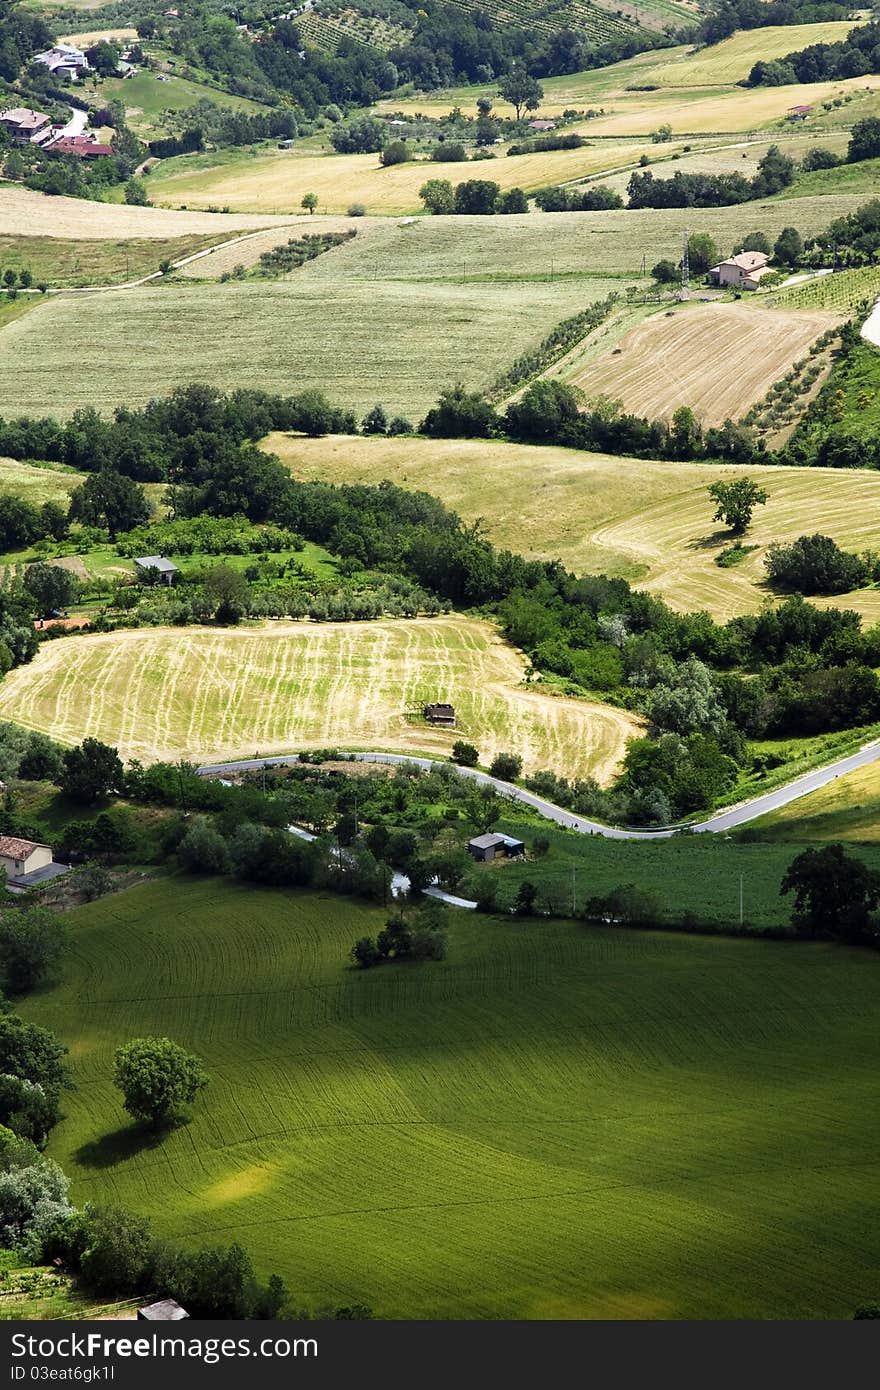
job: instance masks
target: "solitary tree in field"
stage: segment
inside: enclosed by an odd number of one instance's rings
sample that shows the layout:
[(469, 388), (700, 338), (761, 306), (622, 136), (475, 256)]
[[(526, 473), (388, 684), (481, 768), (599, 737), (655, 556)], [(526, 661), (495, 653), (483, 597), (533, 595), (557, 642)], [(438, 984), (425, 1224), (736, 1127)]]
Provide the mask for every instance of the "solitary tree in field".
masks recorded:
[(693, 233), (688, 239), (688, 258), (690, 271), (695, 274), (702, 275), (719, 260), (719, 253), (712, 237), (707, 233)]
[(319, 203), (318, 195), (313, 192), (307, 192), (303, 197), (301, 201), (301, 206), (309, 211), (310, 215), (313, 215)]
[(133, 1118), (150, 1122), (155, 1129), (170, 1123), (182, 1114), (209, 1081), (198, 1057), (189, 1053), (167, 1037), (136, 1038), (116, 1050), (113, 1081), (122, 1093), (124, 1108)]
[(742, 534), (748, 529), (756, 506), (766, 504), (769, 495), (766, 490), (746, 477), (727, 482), (720, 480), (712, 484), (708, 490), (710, 498), (717, 504), (713, 520), (723, 520), (733, 534), (738, 535)]
[(499, 95), (506, 101), (514, 106), (517, 120), (521, 119), (522, 112), (536, 110), (544, 93), (540, 83), (523, 69), (515, 67), (502, 78), (499, 87)]
[(795, 894), (792, 922), (798, 931), (807, 935), (825, 935), (859, 941), (864, 938), (870, 927), (870, 915), (880, 904), (880, 872), (869, 868), (863, 861), (850, 857), (841, 843), (803, 851), (791, 863), (782, 881), (780, 892), (783, 896)]

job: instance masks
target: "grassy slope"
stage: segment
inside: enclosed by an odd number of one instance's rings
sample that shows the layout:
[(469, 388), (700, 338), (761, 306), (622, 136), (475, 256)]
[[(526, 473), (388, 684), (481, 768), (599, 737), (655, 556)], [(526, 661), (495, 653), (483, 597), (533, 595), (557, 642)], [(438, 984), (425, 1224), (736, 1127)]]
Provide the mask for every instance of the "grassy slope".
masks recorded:
[[(742, 476), (742, 467), (663, 463), (589, 454), (572, 450), (491, 442), (329, 438), (314, 440), (273, 434), (265, 445), (284, 459), (297, 477), (356, 482), (377, 482), (387, 477), (406, 487), (435, 493), (468, 520), (484, 518), (488, 537), (519, 552), (549, 558), (557, 557), (577, 572), (605, 572), (623, 575), (660, 594), (675, 607), (685, 611), (706, 608), (719, 618), (756, 610), (768, 594), (760, 585), (766, 545), (821, 528), (850, 549), (863, 549), (880, 541), (877, 518), (880, 476), (875, 472), (801, 469), (758, 469), (758, 477), (772, 500), (757, 512), (747, 541), (759, 548), (734, 569), (718, 568), (713, 559), (730, 541), (714, 528), (707, 488), (716, 478)], [(870, 590), (844, 602), (875, 618), (880, 617), (880, 591)]]
[(47, 501), (54, 501), (66, 506), (70, 493), (83, 479), (83, 475), (72, 469), (67, 469), (62, 466), (36, 466), (9, 459), (0, 458), (0, 495), (12, 495), (20, 497), (34, 505), (39, 505)]
[[(117, 745), (124, 757), (183, 757), (195, 761), (336, 745), (449, 754), (456, 736), (477, 740), (487, 762), (500, 750), (517, 748), (527, 769), (553, 766), (561, 773), (610, 780), (639, 722), (627, 712), (588, 701), (554, 696), (524, 686), (525, 661), (487, 623), (457, 614), (436, 619), (314, 624), (277, 623), (253, 629), (147, 629), (76, 638), (44, 645), (33, 662), (7, 675), (2, 686), (6, 718), (72, 743), (91, 734)], [(457, 734), (428, 727), (420, 715), (425, 701), (450, 698), (457, 707)]]
[(880, 843), (880, 779), (876, 765), (859, 769), (840, 777), (825, 787), (753, 823), (749, 833), (767, 841), (849, 841), (874, 844)]
[(126, 107), (128, 124), (143, 138), (148, 139), (167, 132), (162, 116), (165, 111), (177, 111), (192, 107), (202, 100), (208, 100), (220, 107), (250, 114), (265, 112), (266, 106), (245, 98), (234, 96), (213, 86), (174, 76), (161, 83), (152, 71), (142, 70), (129, 79), (109, 78), (101, 84), (99, 100), (104, 103), (111, 98), (124, 101)]
[[(379, 398), (394, 412), (417, 417), (435, 401), (439, 389), (462, 377), (471, 388), (486, 386), (515, 355), (530, 347), (571, 311), (571, 297), (563, 284), (518, 285), (514, 288), (403, 283), (350, 283), (341, 277), (330, 284), (296, 276), (286, 281), (152, 287), (90, 296), (79, 303), (74, 317), (60, 301), (41, 304), (22, 325), (14, 324), (4, 333), (0, 381), (0, 400), (7, 411), (67, 414), (85, 399), (99, 399), (106, 410), (120, 404), (140, 405), (187, 380), (204, 380), (228, 389), (241, 385), (244, 362), (249, 380), (265, 389), (283, 392), (316, 385), (342, 404), (364, 412)], [(88, 385), (70, 377), (68, 369), (84, 342), (101, 343), (103, 352), (91, 360)], [(582, 297), (588, 303), (610, 288), (600, 283)], [(130, 351), (134, 331), (139, 351)]]
[(423, 212), (418, 192), (427, 179), (440, 178), (456, 183), (469, 178), (492, 179), (503, 189), (519, 187), (529, 192), (549, 183), (568, 182), (620, 165), (634, 164), (642, 150), (641, 144), (598, 144), (575, 149), (507, 158), (503, 149), (496, 158), (475, 164), (446, 163), (418, 160), (383, 169), (376, 154), (321, 154), (281, 151), (273, 145), (198, 155), (187, 155), (163, 162), (150, 177), (151, 201), (167, 206), (207, 207), (214, 204), (235, 210), (278, 213), (298, 211), (305, 193), (316, 192), (321, 212), (344, 213), (352, 203), (362, 203), (370, 214), (393, 215)]
[[(381, 913), (331, 899), (170, 880), (77, 911), (66, 985), (26, 1004), (26, 1015), (52, 1027), (70, 1044), (76, 1086), (49, 1150), (74, 1177), (74, 1198), (125, 1203), (150, 1215), (159, 1231), (193, 1242), (242, 1240), (263, 1272), (280, 1268), (301, 1304), (366, 1300), (383, 1316), (580, 1318), (675, 1317), (845, 1317), (875, 1289), (877, 1246), (872, 1192), (878, 1160), (876, 958), (826, 946), (691, 939), (465, 917), (453, 922), (448, 963), (356, 974), (344, 966), (350, 941), (381, 924)], [(113, 1048), (133, 1035), (167, 1033), (200, 1052), (213, 1080), (191, 1123), (154, 1147), (132, 1134), (109, 1080)]]
[(680, 50), (668, 59), (663, 53), (655, 66), (648, 68), (639, 80), (648, 83), (657, 82), (666, 87), (685, 88), (731, 84), (746, 78), (756, 61), (777, 59), (815, 43), (833, 43), (842, 41), (854, 26), (852, 21), (786, 26), (771, 26), (739, 32), (711, 47), (682, 54)]
[(219, 232), (162, 239), (90, 239), (76, 240), (46, 236), (0, 236), (0, 265), (17, 269), (30, 268), (36, 283), (43, 282), (53, 287), (119, 283), (150, 274), (157, 270), (162, 260), (174, 261), (205, 248), (223, 239)]

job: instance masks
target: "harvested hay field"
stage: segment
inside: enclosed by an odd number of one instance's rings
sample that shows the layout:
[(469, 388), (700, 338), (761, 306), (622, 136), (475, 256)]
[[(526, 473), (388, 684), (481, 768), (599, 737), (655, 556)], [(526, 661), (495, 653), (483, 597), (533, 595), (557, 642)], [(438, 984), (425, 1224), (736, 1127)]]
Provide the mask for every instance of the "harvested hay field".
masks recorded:
[(562, 365), (560, 371), (590, 399), (602, 395), (621, 400), (626, 410), (651, 418), (669, 418), (680, 405), (689, 406), (704, 425), (721, 425), (725, 419), (740, 419), (794, 363), (824, 331), (843, 321), (841, 316), (820, 310), (756, 312), (751, 304), (693, 304), (651, 316), (629, 332), (616, 347), (580, 369), (571, 370)]
[(803, 844), (818, 841), (851, 841), (856, 843), (873, 844), (880, 842), (880, 782), (876, 765), (857, 769), (837, 778), (826, 786), (752, 823), (749, 834), (764, 840), (782, 841)]
[(155, 238), (160, 239), (207, 233), (216, 235), (218, 242), (239, 232), (309, 220), (302, 217), (172, 211), (164, 208), (111, 204), (64, 197), (52, 197), (11, 184), (0, 184), (0, 236), (31, 237), (43, 230), (54, 238), (89, 239)]
[(84, 475), (74, 470), (59, 465), (43, 467), (0, 457), (0, 496), (8, 495), (18, 497), (34, 505), (41, 505), (47, 501), (56, 502), (66, 507), (71, 491), (84, 480)]
[[(487, 763), (500, 750), (517, 749), (527, 770), (552, 767), (561, 774), (610, 780), (640, 722), (627, 712), (586, 700), (553, 696), (524, 684), (526, 662), (488, 623), (456, 615), (434, 619), (322, 624), (278, 623), (259, 629), (139, 630), (73, 638), (43, 646), (33, 662), (10, 673), (2, 687), (4, 717), (72, 743), (92, 735), (120, 748), (121, 755), (149, 760), (183, 757), (193, 760), (333, 746), (448, 754), (456, 737), (474, 740)], [(458, 710), (456, 732), (427, 727), (420, 714), (425, 701), (439, 698), (452, 700)]]
[[(308, 439), (274, 433), (263, 444), (281, 457), (297, 478), (375, 484), (387, 477), (403, 487), (432, 492), (469, 522), (482, 517), (488, 537), (500, 545), (538, 558), (558, 558), (575, 572), (620, 575), (657, 594), (681, 612), (706, 609), (720, 620), (758, 610), (771, 595), (763, 584), (766, 546), (820, 530), (849, 550), (880, 549), (880, 472), (786, 468), (757, 469), (757, 477), (770, 494), (768, 505), (758, 508), (745, 542), (757, 548), (734, 568), (720, 568), (714, 560), (732, 541), (716, 529), (707, 488), (716, 479), (742, 476), (744, 469), (728, 465), (653, 462), (552, 447), (531, 447), (496, 441), (446, 441), (351, 438)], [(854, 595), (814, 602), (858, 609), (868, 621), (880, 621), (880, 589), (870, 589)]]
[(640, 81), (676, 88), (715, 87), (736, 83), (747, 78), (755, 62), (779, 59), (808, 46), (819, 43), (837, 43), (845, 39), (855, 24), (855, 20), (784, 26), (771, 26), (737, 32), (712, 46), (676, 56), (645, 71)]
[[(217, 239), (217, 234), (203, 233), (172, 238), (86, 239), (59, 238), (46, 236), (0, 236), (0, 265), (18, 270), (25, 268), (31, 271), (36, 283), (42, 282), (53, 288), (62, 288), (125, 283), (156, 272), (162, 260), (176, 261), (211, 246)], [(290, 235), (286, 230), (273, 229), (265, 235), (277, 237)], [(250, 242), (239, 243), (245, 252)]]
[(643, 145), (602, 143), (578, 149), (529, 154), (508, 159), (502, 149), (498, 157), (478, 165), (413, 161), (383, 169), (376, 154), (302, 154), (274, 149), (256, 154), (252, 151), (182, 156), (161, 163), (150, 178), (150, 197), (155, 203), (192, 206), (223, 205), (242, 211), (280, 213), (299, 208), (304, 193), (316, 192), (322, 213), (344, 213), (353, 202), (363, 203), (370, 214), (396, 215), (423, 212), (418, 190), (428, 178), (441, 178), (456, 183), (475, 176), (493, 180), (504, 190), (517, 186), (529, 192), (547, 184), (570, 181), (636, 162)]
[[(225, 273), (234, 271), (239, 266), (249, 269), (257, 265), (261, 254), (307, 234), (318, 234), (324, 232), (338, 232), (350, 230), (354, 224), (349, 219), (341, 217), (312, 217), (310, 226), (287, 225), (270, 228), (250, 236), (247, 240), (220, 247), (210, 255), (191, 262), (174, 272), (177, 277), (198, 280), (215, 280)], [(356, 229), (359, 235), (364, 235), (363, 223), (358, 223)]]
[[(487, 386), (518, 354), (531, 348), (572, 310), (572, 291), (564, 282), (505, 285), (348, 281), (341, 276), (327, 282), (294, 275), (291, 279), (152, 287), (92, 293), (78, 300), (75, 315), (62, 297), (54, 297), (3, 330), (0, 358), (0, 407), (3, 413), (69, 414), (81, 404), (98, 400), (105, 412), (120, 404), (141, 405), (187, 381), (204, 381), (228, 390), (242, 386), (243, 363), (250, 382), (282, 394), (314, 385), (340, 404), (362, 413), (381, 400), (390, 411), (416, 421), (436, 400), (440, 390), (461, 378), (471, 390)], [(86, 343), (102, 346), (90, 356), (88, 380), (68, 370)], [(578, 295), (580, 307), (608, 292), (605, 281)]]

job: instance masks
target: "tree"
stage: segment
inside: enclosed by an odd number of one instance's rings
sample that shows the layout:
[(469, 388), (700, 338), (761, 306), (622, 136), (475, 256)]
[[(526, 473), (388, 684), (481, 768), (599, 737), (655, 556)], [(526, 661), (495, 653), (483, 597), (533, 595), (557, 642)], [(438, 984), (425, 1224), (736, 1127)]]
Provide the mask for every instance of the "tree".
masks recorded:
[(70, 1212), (67, 1196), (69, 1180), (55, 1162), (42, 1156), (30, 1141), (17, 1137), (8, 1129), (0, 1128), (0, 1247), (16, 1250), (34, 1263), (41, 1258), (44, 1240), (51, 1227)]
[(225, 872), (229, 865), (229, 854), (225, 838), (203, 818), (197, 818), (190, 824), (178, 847), (178, 857), (183, 867), (194, 873), (208, 873), (217, 874)]
[(108, 746), (93, 738), (87, 738), (78, 746), (65, 752), (63, 756), (63, 769), (59, 783), (62, 790), (70, 799), (80, 804), (89, 805), (122, 787), (124, 780), (124, 769), (116, 749)]
[(206, 596), (213, 609), (214, 618), (221, 623), (236, 625), (247, 612), (250, 590), (248, 582), (243, 572), (227, 564), (221, 564), (212, 568), (205, 577), (204, 588)]
[(489, 769), (490, 775), (504, 781), (513, 782), (520, 774), (522, 770), (522, 758), (515, 754), (499, 752), (492, 761)]
[(514, 905), (514, 910), (517, 915), (524, 916), (532, 915), (538, 892), (537, 886), (530, 881), (524, 880), (519, 884)]
[(60, 566), (38, 562), (27, 566), (23, 580), (24, 587), (34, 599), (38, 612), (44, 616), (75, 602), (79, 596), (80, 586), (75, 576), (68, 570)]
[(723, 521), (734, 535), (741, 535), (749, 528), (756, 505), (765, 505), (769, 496), (766, 490), (747, 478), (743, 477), (729, 482), (721, 480), (715, 482), (708, 489), (709, 497), (717, 504), (713, 519)]
[(517, 120), (521, 119), (523, 112), (537, 109), (544, 94), (543, 89), (539, 82), (523, 69), (515, 66), (500, 80), (498, 93), (503, 100), (514, 106)]
[(378, 403), (362, 418), (362, 432), (367, 435), (374, 434), (384, 434), (388, 432), (388, 421), (387, 412), (382, 404)]
[(172, 1122), (193, 1102), (198, 1092), (208, 1084), (208, 1078), (198, 1057), (187, 1052), (167, 1037), (136, 1038), (116, 1050), (113, 1081), (122, 1093), (124, 1109), (136, 1120), (149, 1121), (155, 1130)]
[(312, 216), (319, 203), (319, 199), (317, 194), (313, 192), (307, 192), (301, 200), (301, 207), (308, 210)]
[(808, 172), (827, 169), (836, 167), (842, 163), (841, 158), (829, 149), (822, 147), (814, 147), (806, 152), (801, 164), (802, 172)]
[(762, 231), (757, 231), (749, 234), (743, 240), (741, 249), (744, 251), (750, 251), (759, 252), (764, 254), (770, 256), (772, 248), (768, 238)]
[(871, 869), (862, 861), (851, 857), (840, 843), (803, 851), (790, 864), (782, 881), (780, 895), (795, 894), (791, 922), (799, 933), (811, 936), (828, 936), (856, 941), (865, 939), (871, 928), (871, 914), (880, 904), (880, 871)]
[(807, 595), (844, 593), (860, 587), (868, 579), (868, 567), (860, 557), (842, 550), (832, 538), (819, 534), (798, 537), (790, 546), (771, 544), (764, 561), (770, 581), (777, 586)]
[(148, 1286), (152, 1248), (152, 1238), (145, 1218), (119, 1208), (90, 1207), (85, 1210), (84, 1232), (86, 1244), (80, 1259), (80, 1272), (83, 1283), (91, 1294), (118, 1297), (135, 1293)]
[(136, 206), (150, 206), (146, 187), (143, 181), (135, 178), (131, 178), (124, 184), (124, 196), (126, 204)]
[(796, 228), (790, 226), (783, 229), (774, 244), (773, 253), (775, 261), (793, 268), (800, 260), (803, 253), (803, 242), (800, 234)]
[(452, 184), (449, 180), (433, 178), (426, 181), (419, 190), (419, 197), (424, 203), (428, 211), (435, 215), (449, 215), (455, 211), (455, 196)]
[(710, 267), (718, 263), (719, 255), (716, 245), (710, 234), (697, 232), (690, 235), (688, 239), (688, 258), (690, 271), (698, 275), (704, 275)]
[(860, 1305), (855, 1310), (853, 1314), (853, 1320), (871, 1320), (880, 1319), (880, 1302), (875, 1302)]
[(35, 1024), (27, 1023), (15, 1014), (1, 1014), (0, 1019), (0, 1074), (14, 1075), (42, 1088), (53, 1105), (57, 1105), (61, 1091), (66, 1084), (64, 1062), (67, 1049), (52, 1032)]
[(385, 167), (389, 167), (410, 161), (410, 151), (406, 143), (402, 140), (395, 140), (385, 146), (380, 155), (380, 162)]
[(366, 969), (376, 964), (382, 959), (374, 939), (367, 937), (363, 937), (356, 942), (350, 952), (351, 959), (362, 968)]
[(511, 188), (500, 195), (497, 204), (497, 212), (504, 215), (528, 213), (529, 209), (527, 196), (521, 188)]
[(880, 117), (866, 117), (853, 125), (848, 146), (847, 157), (847, 162), (853, 162), (880, 157)]
[(472, 179), (459, 183), (455, 189), (455, 213), (461, 215), (491, 215), (495, 213), (500, 193), (500, 185), (490, 180)]
[(107, 529), (111, 540), (115, 540), (119, 532), (132, 530), (149, 520), (149, 507), (143, 489), (130, 478), (108, 469), (89, 476), (86, 482), (72, 492), (69, 511), (70, 518), (85, 525)]
[(692, 653), (684, 663), (676, 665), (657, 682), (651, 695), (648, 710), (652, 723), (659, 729), (685, 735), (693, 732), (719, 733), (725, 722), (725, 711), (719, 700), (709, 669)]
[(54, 979), (67, 943), (66, 927), (61, 917), (45, 909), (36, 908), (10, 910), (0, 915), (0, 968), (7, 993), (17, 995), (28, 993), (41, 984)]
[(452, 746), (451, 761), (462, 766), (473, 767), (479, 763), (479, 753), (475, 746), (465, 741), (457, 740)]
[(670, 284), (678, 280), (679, 276), (679, 270), (675, 263), (669, 259), (662, 259), (654, 265), (651, 271), (652, 276), (658, 284)]

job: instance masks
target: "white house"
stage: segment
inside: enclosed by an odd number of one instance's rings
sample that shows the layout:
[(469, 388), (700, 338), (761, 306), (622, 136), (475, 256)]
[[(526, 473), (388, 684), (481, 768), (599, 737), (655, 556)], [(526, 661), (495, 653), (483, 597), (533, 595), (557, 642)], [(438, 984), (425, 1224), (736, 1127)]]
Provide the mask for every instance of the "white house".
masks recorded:
[(47, 67), (53, 76), (66, 76), (75, 81), (80, 73), (89, 69), (89, 64), (84, 52), (72, 45), (63, 43), (58, 43), (51, 49), (35, 56), (33, 61)]

